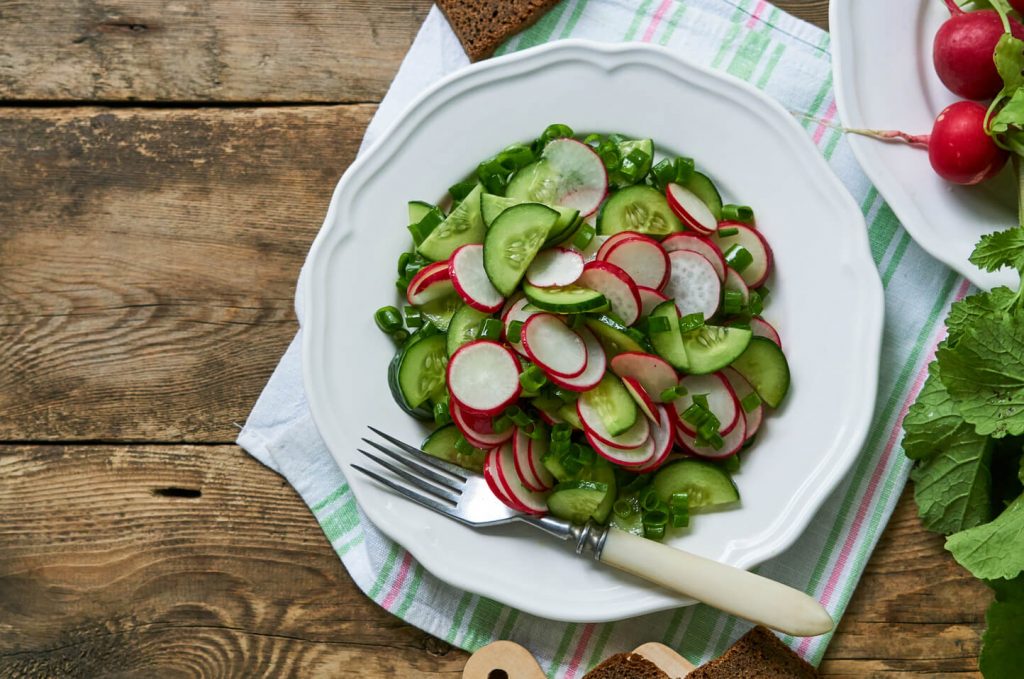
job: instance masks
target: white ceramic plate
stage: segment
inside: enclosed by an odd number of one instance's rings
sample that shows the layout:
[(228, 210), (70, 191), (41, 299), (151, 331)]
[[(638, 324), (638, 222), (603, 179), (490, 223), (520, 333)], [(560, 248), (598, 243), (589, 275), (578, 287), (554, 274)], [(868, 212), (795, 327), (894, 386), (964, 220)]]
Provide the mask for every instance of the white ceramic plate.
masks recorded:
[(551, 122), (566, 122), (578, 131), (614, 131), (653, 138), (662, 152), (691, 155), (716, 179), (726, 198), (754, 206), (761, 226), (775, 250), (777, 268), (767, 317), (780, 328), (792, 367), (793, 387), (785, 407), (771, 418), (736, 479), (744, 501), (741, 509), (697, 516), (691, 531), (672, 540), (674, 545), (747, 569), (790, 547), (856, 458), (868, 429), (875, 397), (883, 312), (882, 288), (869, 254), (862, 214), (801, 129), (781, 107), (744, 83), (703, 69), (656, 47), (563, 41), (469, 67), (425, 92), (378, 142), (348, 169), (335, 191), (324, 226), (313, 245), (306, 272), (303, 356), (305, 385), (315, 421), (368, 517), (436, 576), (456, 586), (543, 617), (571, 621), (608, 621), (691, 603), (574, 554), (567, 546), (523, 525), (475, 531), (411, 503), (348, 470), (366, 425), (374, 425), (408, 441), (420, 441), (428, 430), (398, 410), (384, 378), (395, 347), (375, 328), (371, 315), (380, 305), (395, 302), (394, 261), (408, 245), (406, 200), (441, 200), (448, 186), (511, 141), (532, 139)]
[[(830, 9), (834, 78), (838, 111), (845, 126), (854, 128), (898, 129), (914, 133), (929, 133), (937, 113), (958, 99), (942, 85), (932, 66), (932, 43), (935, 33), (949, 14), (939, 0), (832, 0)], [(1006, 271), (991, 273), (980, 270), (967, 260), (981, 235), (1016, 225), (1016, 191), (1009, 168), (994, 180), (975, 187), (954, 186), (940, 179), (931, 170), (925, 150), (849, 135), (850, 144), (860, 164), (915, 241), (926, 251), (982, 288), (1017, 284), (1016, 274)]]

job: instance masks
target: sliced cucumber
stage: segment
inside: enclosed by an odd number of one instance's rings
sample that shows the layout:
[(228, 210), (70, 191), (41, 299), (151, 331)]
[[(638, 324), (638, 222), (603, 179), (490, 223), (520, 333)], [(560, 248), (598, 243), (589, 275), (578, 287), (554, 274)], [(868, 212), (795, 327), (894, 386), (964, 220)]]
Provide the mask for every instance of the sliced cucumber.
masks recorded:
[(652, 488), (660, 500), (667, 503), (674, 493), (687, 493), (690, 510), (737, 502), (740, 498), (738, 490), (730, 476), (721, 466), (708, 462), (690, 459), (686, 459), (669, 464), (657, 472), (652, 483)]
[(599, 523), (606, 523), (611, 512), (617, 496), (617, 486), (613, 464), (599, 456), (589, 471), (590, 477), (593, 482), (606, 485), (608, 489), (603, 500), (591, 514), (592, 518)]
[(635, 402), (623, 385), (620, 379), (610, 373), (606, 373), (598, 385), (580, 396), (581, 406), (596, 412), (601, 421), (611, 436), (617, 436), (629, 430), (636, 422), (638, 415), (638, 410)]
[(546, 160), (541, 159), (522, 168), (511, 177), (506, 189), (506, 197), (516, 199), (520, 202), (536, 202), (548, 204), (553, 204), (558, 197), (559, 183), (557, 174), (550, 166)]
[(669, 330), (662, 332), (651, 333), (651, 341), (656, 353), (678, 370), (687, 371), (689, 367), (689, 362), (683, 340), (682, 334), (679, 328), (679, 314), (674, 301), (670, 300), (658, 305), (651, 313), (650, 318), (653, 319), (659, 317), (666, 318), (669, 322)]
[(484, 239), (484, 267), (488, 277), (497, 290), (509, 297), (517, 288), (526, 270), (542, 246), (559, 216), (557, 211), (537, 203), (525, 203), (505, 209), (493, 222)]
[(556, 412), (556, 415), (562, 419), (573, 428), (577, 430), (584, 430), (574, 403), (563, 404)]
[(408, 204), (408, 210), (409, 224), (417, 224), (429, 213), (437, 208), (433, 205), (424, 201), (410, 201)]
[(607, 308), (608, 301), (602, 294), (590, 289), (573, 285), (563, 287), (539, 288), (524, 282), (523, 291), (530, 303), (541, 309), (557, 313), (579, 313)]
[(611, 195), (602, 206), (598, 215), (597, 230), (600, 235), (610, 235), (624, 231), (633, 231), (657, 237), (662, 237), (682, 230), (682, 224), (670, 208), (664, 195), (655, 188), (645, 185), (634, 185), (619, 190)]
[(693, 172), (683, 185), (698, 197), (708, 208), (714, 216), (716, 220), (721, 220), (722, 216), (722, 198), (715, 185), (710, 178), (699, 172)]
[(788, 391), (790, 380), (790, 372), (787, 360), (780, 347), (765, 337), (752, 337), (745, 351), (730, 365), (750, 383), (765, 404), (774, 408), (779, 406)]
[(649, 353), (652, 349), (639, 332), (636, 336), (629, 334), (629, 329), (613, 318), (604, 314), (594, 317), (587, 317), (583, 323), (597, 336), (609, 359), (621, 353), (632, 352)]
[(429, 402), (425, 402), (414, 408), (408, 404), (399, 384), (398, 375), (398, 370), (404, 355), (404, 349), (398, 350), (388, 366), (388, 383), (393, 399), (403, 412), (417, 419), (433, 421), (433, 411), (429, 406)]
[(752, 334), (751, 330), (735, 327), (705, 326), (698, 330), (684, 334), (681, 338), (689, 367), (686, 371), (691, 374), (707, 374), (715, 372), (730, 365), (746, 350), (751, 340)]
[(540, 460), (545, 467), (559, 483), (574, 481), (575, 476), (569, 473), (562, 464), (557, 455), (550, 453), (546, 453)]
[(410, 409), (416, 409), (423, 404), (433, 395), (442, 391), (445, 386), (445, 369), (448, 361), (445, 334), (434, 334), (419, 340), (411, 339), (400, 352), (397, 363), (397, 387), (404, 402)]
[[(504, 210), (524, 202), (515, 198), (498, 196), (482, 192), (480, 196), (481, 204), (481, 213), (485, 224), (488, 228)], [(571, 208), (548, 205), (559, 213), (559, 217), (556, 221), (546, 239), (546, 243), (550, 243), (562, 238), (575, 227), (579, 218), (579, 211)]]
[(452, 293), (430, 301), (418, 306), (421, 315), (440, 331), (444, 332), (448, 330), (451, 321), (455, 313), (463, 304), (462, 300), (456, 293)]
[(491, 315), (466, 305), (459, 307), (452, 317), (447, 330), (447, 339), (446, 343), (448, 356), (451, 356), (461, 346), (476, 339), (481, 323)]
[(458, 429), (453, 423), (441, 427), (430, 434), (421, 445), (421, 450), (440, 459), (456, 464), (467, 469), (481, 473), (486, 451), (473, 447), (468, 454), (460, 453), (456, 446), (457, 442), (464, 438)]
[(434, 261), (447, 260), (455, 249), (463, 245), (483, 242), (486, 231), (480, 209), (480, 195), (483, 187), (478, 184), (457, 207), (430, 234), (417, 248), (422, 255)]
[(598, 509), (610, 492), (607, 484), (590, 481), (567, 481), (557, 485), (547, 499), (548, 507), (552, 514), (556, 517), (578, 524), (586, 523)]

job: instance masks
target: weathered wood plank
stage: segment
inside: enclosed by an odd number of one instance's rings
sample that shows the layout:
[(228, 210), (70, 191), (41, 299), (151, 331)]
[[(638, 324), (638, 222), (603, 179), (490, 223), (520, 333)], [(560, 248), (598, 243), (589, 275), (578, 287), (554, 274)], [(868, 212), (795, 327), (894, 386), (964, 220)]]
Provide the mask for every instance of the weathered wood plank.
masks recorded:
[(292, 295), (299, 268), (321, 222), (335, 182), (352, 158), (374, 105), (217, 110), (0, 109), (0, 405), (0, 440), (110, 440), (231, 441), (295, 330)]
[(398, 2), (311, 0), (300, 2), (263, 2), (259, 0), (180, 0), (174, 3), (154, 0), (16, 0), (0, 3), (0, 100), (285, 101), (349, 102), (380, 101), (430, 5), (430, 0)]
[[(46, 0), (39, 2), (12, 0), (0, 4), (0, 99), (63, 101), (174, 101), (353, 102), (380, 101), (430, 5), (429, 0), (395, 2), (310, 0), (290, 3), (253, 0), (182, 0), (171, 3), (154, 0)], [(777, 5), (819, 26), (827, 27), (827, 0), (782, 0)]]
[[(398, 621), (366, 599), (351, 582), (305, 506), (284, 481), (233, 446), (0, 446), (0, 567), (0, 669), (0, 676), (137, 676), (145, 669), (157, 668), (161, 676), (253, 676), (257, 667), (264, 676), (450, 676), (458, 674), (466, 655)], [(973, 676), (988, 593), (942, 551), (938, 539), (922, 531), (907, 493), (868, 568), (821, 669), (824, 677), (907, 676)]]

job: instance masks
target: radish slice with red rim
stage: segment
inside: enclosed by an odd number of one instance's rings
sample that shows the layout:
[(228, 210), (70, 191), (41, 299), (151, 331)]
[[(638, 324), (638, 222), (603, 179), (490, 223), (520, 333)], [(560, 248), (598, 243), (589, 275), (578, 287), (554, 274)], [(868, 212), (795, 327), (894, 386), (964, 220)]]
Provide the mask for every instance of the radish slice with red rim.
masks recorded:
[(693, 192), (675, 183), (669, 183), (666, 187), (666, 197), (670, 208), (685, 225), (705, 235), (712, 233), (717, 227), (717, 219), (705, 203)]
[(468, 409), (481, 414), (496, 414), (514, 401), (522, 391), (519, 380), (520, 364), (512, 351), (498, 343), (487, 340), (478, 340), (462, 346), (450, 357), (447, 368), (447, 385), (452, 398)]
[[(502, 317), (506, 342), (510, 324), (517, 321), (524, 324), (528, 319), (542, 311), (529, 305), (529, 301), (524, 296), (514, 303)], [(528, 357), (521, 340), (522, 334), (520, 329), (520, 341), (507, 343), (518, 353), (524, 357)]]
[(453, 422), (470, 444), (477, 448), (486, 449), (499, 445), (511, 439), (514, 433), (512, 426), (500, 433), (495, 431), (490, 417), (479, 415), (467, 410), (455, 400), (450, 400), (449, 408)]
[(635, 379), (631, 377), (623, 377), (622, 381), (626, 389), (637, 404), (642, 413), (650, 420), (655, 423), (658, 421), (657, 406), (653, 399), (639, 382)]
[(658, 420), (656, 426), (652, 426), (651, 435), (655, 450), (651, 460), (642, 467), (635, 469), (636, 473), (647, 473), (652, 472), (661, 467), (667, 460), (673, 449), (675, 441), (675, 423), (676, 418), (668, 406), (658, 406)]
[(579, 252), (565, 248), (551, 248), (538, 253), (528, 268), (525, 275), (528, 282), (537, 287), (558, 287), (567, 286), (575, 283), (583, 272), (585, 261)]
[(733, 268), (727, 268), (726, 277), (724, 284), (724, 291), (734, 291), (740, 293), (744, 305), (749, 304), (749, 288), (739, 274)]
[(734, 392), (727, 379), (720, 373), (704, 375), (687, 375), (678, 383), (688, 392), (674, 401), (675, 408), (680, 420), (680, 428), (686, 432), (695, 435), (696, 430), (692, 424), (682, 419), (682, 415), (691, 406), (695, 395), (705, 395), (708, 403), (708, 409), (720, 421), (719, 433), (724, 435), (734, 428), (740, 416), (740, 408)]
[(726, 255), (733, 246), (743, 247), (752, 256), (752, 262), (742, 270), (738, 272), (748, 286), (752, 288), (756, 288), (763, 284), (770, 273), (773, 257), (771, 249), (763, 235), (748, 225), (738, 222), (723, 222), (719, 228), (728, 228), (736, 230), (736, 234), (729, 236), (714, 235), (713, 240)]
[(596, 253), (596, 259), (604, 260), (609, 250), (614, 246), (632, 237), (642, 235), (637, 232), (629, 231), (623, 231), (607, 236), (601, 236), (602, 242)]
[(488, 487), (493, 494), (507, 506), (516, 511), (527, 513), (528, 509), (519, 503), (514, 501), (506, 494), (499, 476), (498, 466), (499, 464), (499, 448), (494, 448), (488, 452), (484, 459), (482, 467), (482, 474)]
[(511, 443), (506, 443), (497, 449), (495, 464), (498, 480), (508, 498), (522, 506), (526, 512), (537, 515), (547, 514), (546, 492), (532, 491), (519, 482), (519, 478), (515, 468), (514, 454)]
[(677, 438), (683, 447), (698, 456), (710, 459), (721, 459), (729, 457), (739, 452), (747, 439), (746, 426), (745, 420), (741, 414), (735, 427), (728, 433), (722, 435), (722, 446), (717, 449), (711, 446), (697, 446), (695, 435), (677, 428)]
[(717, 311), (721, 298), (721, 283), (713, 266), (705, 256), (685, 249), (669, 253), (671, 268), (669, 281), (664, 290), (665, 295), (674, 299), (681, 316), (697, 313), (702, 313), (705, 319), (710, 319)]
[[(598, 454), (613, 463), (623, 467), (641, 467), (650, 463), (656, 452), (653, 436), (648, 436), (641, 445), (633, 448), (624, 449), (609, 445), (595, 436), (590, 430), (585, 430), (585, 436), (590, 444)], [(646, 422), (645, 417), (637, 420)]]
[(552, 374), (548, 375), (549, 380), (557, 386), (571, 391), (582, 392), (592, 389), (600, 382), (604, 375), (607, 365), (607, 356), (602, 346), (595, 335), (587, 328), (581, 327), (578, 333), (583, 340), (587, 350), (587, 367), (579, 376), (572, 378), (561, 378)]
[(620, 240), (607, 249), (603, 256), (599, 253), (598, 258), (617, 266), (630, 276), (637, 286), (661, 289), (668, 280), (669, 262), (667, 254), (658, 242), (647, 236), (636, 234)]
[(451, 280), (447, 261), (433, 263), (422, 268), (411, 280), (407, 289), (407, 301), (414, 306), (422, 305), (451, 293), (455, 290)]
[(654, 308), (663, 302), (668, 301), (668, 297), (657, 290), (641, 286), (637, 287), (641, 302), (641, 317), (648, 317)]
[(588, 438), (593, 437), (607, 445), (621, 449), (630, 449), (641, 445), (650, 436), (650, 427), (649, 420), (645, 417), (637, 417), (633, 425), (623, 433), (616, 435), (612, 435), (605, 425), (597, 409), (591, 406), (584, 397), (576, 401), (577, 412)]
[(758, 336), (766, 338), (773, 342), (780, 347), (782, 346), (780, 335), (772, 325), (760, 317), (753, 317), (750, 321), (750, 326), (753, 336)]
[(533, 447), (533, 440), (522, 430), (517, 428), (512, 440), (515, 470), (520, 481), (527, 489), (537, 492), (549, 491), (552, 486), (550, 474), (548, 472), (547, 483), (538, 476), (537, 471), (532, 460), (534, 454)]
[(492, 284), (485, 271), (483, 261), (483, 244), (467, 244), (455, 250), (449, 262), (449, 271), (455, 290), (467, 305), (486, 313), (493, 313), (503, 306), (505, 298)]
[(679, 379), (675, 370), (663, 359), (656, 355), (637, 352), (627, 352), (614, 356), (610, 362), (611, 371), (624, 380), (630, 378), (637, 381), (655, 402), (662, 402), (661, 395), (664, 391), (678, 385)]
[(608, 186), (607, 174), (603, 161), (590, 146), (572, 138), (563, 138), (550, 141), (542, 151), (542, 156), (553, 173), (558, 186), (555, 201), (557, 205), (579, 210), (581, 215), (585, 217), (597, 211), (607, 192)]
[(669, 253), (678, 250), (688, 250), (705, 256), (715, 269), (720, 281), (724, 281), (726, 266), (723, 254), (717, 245), (706, 237), (693, 233), (684, 232), (673, 234), (667, 237), (661, 244), (665, 251)]
[(582, 274), (579, 279), (579, 284), (585, 287), (601, 293), (607, 298), (611, 306), (611, 311), (626, 325), (631, 325), (639, 319), (641, 304), (638, 290), (635, 283), (627, 273), (617, 266), (606, 262), (596, 260), (586, 265)]
[(583, 339), (557, 316), (547, 313), (532, 315), (522, 327), (522, 343), (529, 358), (548, 374), (564, 378), (578, 377), (586, 369), (588, 362), (587, 350)]
[[(750, 400), (750, 395), (756, 393), (748, 381), (736, 371), (730, 368), (726, 368), (721, 372), (729, 382), (739, 402), (746, 425), (746, 438), (750, 439), (757, 433), (763, 421), (764, 407), (759, 398), (755, 401), (757, 406), (749, 407)], [(747, 407), (743, 403), (749, 398)]]

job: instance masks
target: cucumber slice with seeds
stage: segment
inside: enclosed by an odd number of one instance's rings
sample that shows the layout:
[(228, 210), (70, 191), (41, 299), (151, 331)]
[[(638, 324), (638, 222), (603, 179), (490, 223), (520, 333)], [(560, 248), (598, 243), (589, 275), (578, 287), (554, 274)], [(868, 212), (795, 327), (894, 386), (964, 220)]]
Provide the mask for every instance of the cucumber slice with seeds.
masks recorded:
[(669, 300), (658, 305), (652, 312), (650, 316), (651, 320), (658, 317), (666, 318), (670, 326), (667, 331), (651, 333), (651, 341), (656, 353), (678, 370), (687, 371), (690, 366), (679, 325), (679, 313), (673, 300)]
[(534, 306), (547, 311), (566, 314), (600, 310), (607, 308), (608, 303), (604, 295), (588, 288), (573, 285), (561, 287), (539, 288), (528, 283), (524, 283), (522, 287), (526, 297)]
[(410, 201), (408, 204), (408, 210), (409, 224), (417, 224), (429, 213), (437, 208), (433, 205), (424, 201)]
[(597, 414), (609, 434), (616, 436), (629, 430), (636, 422), (638, 415), (638, 410), (635, 402), (618, 378), (607, 372), (599, 384), (594, 388), (581, 394), (579, 403), (582, 408)]
[(548, 507), (552, 515), (576, 524), (583, 524), (587, 522), (603, 503), (610, 490), (607, 484), (590, 481), (569, 481), (558, 484), (547, 499)]
[[(480, 198), (481, 204), (481, 212), (485, 225), (489, 228), (494, 221), (504, 210), (526, 202), (514, 198), (498, 196), (481, 192)], [(546, 239), (545, 244), (556, 242), (575, 229), (579, 218), (579, 211), (575, 209), (548, 205), (559, 213), (559, 217), (556, 221)]]
[(733, 362), (731, 367), (743, 376), (751, 385), (765, 404), (774, 408), (778, 407), (788, 392), (790, 380), (790, 372), (787, 360), (780, 347), (769, 339), (762, 337), (753, 337), (745, 351)]
[(452, 355), (462, 345), (475, 340), (479, 331), (481, 323), (492, 315), (473, 308), (467, 305), (463, 305), (454, 313), (448, 327), (446, 344), (448, 357)]
[(487, 454), (486, 451), (476, 448), (472, 448), (469, 454), (463, 454), (458, 451), (456, 444), (459, 440), (465, 438), (454, 424), (449, 424), (439, 428), (427, 436), (419, 448), (425, 452), (442, 460), (447, 461), (478, 473), (482, 473), (483, 461)]
[(397, 385), (406, 404), (413, 409), (423, 405), (431, 395), (443, 390), (445, 383), (445, 371), (448, 360), (445, 335), (437, 334), (409, 344), (401, 352), (397, 367)]
[(675, 232), (682, 231), (682, 224), (670, 208), (664, 195), (655, 188), (645, 185), (634, 185), (615, 192), (605, 201), (598, 214), (597, 230), (600, 235), (610, 235), (624, 231), (632, 231), (656, 237), (663, 237)]
[(650, 353), (651, 347), (641, 339), (643, 335), (633, 336), (628, 333), (628, 328), (607, 315), (600, 315), (595, 317), (587, 317), (584, 321), (585, 325), (597, 336), (609, 359), (619, 354), (629, 352)]
[(678, 493), (687, 493), (690, 510), (705, 508), (739, 501), (740, 497), (738, 490), (728, 473), (721, 466), (705, 461), (686, 459), (667, 465), (657, 472), (652, 483), (652, 487), (660, 501), (668, 503), (672, 495)]
[(448, 216), (441, 224), (436, 227), (417, 249), (423, 256), (435, 261), (447, 260), (458, 247), (466, 244), (483, 242), (486, 231), (480, 209), (480, 196), (483, 188), (478, 184), (467, 196)]
[(686, 372), (694, 375), (714, 373), (732, 364), (747, 348), (750, 343), (752, 335), (751, 330), (735, 327), (705, 326), (700, 329), (683, 335), (683, 346), (689, 367)]
[(526, 270), (542, 246), (559, 216), (558, 212), (541, 204), (525, 203), (508, 208), (499, 215), (486, 232), (484, 243), (484, 266), (486, 273), (497, 290), (507, 297), (516, 290)]

